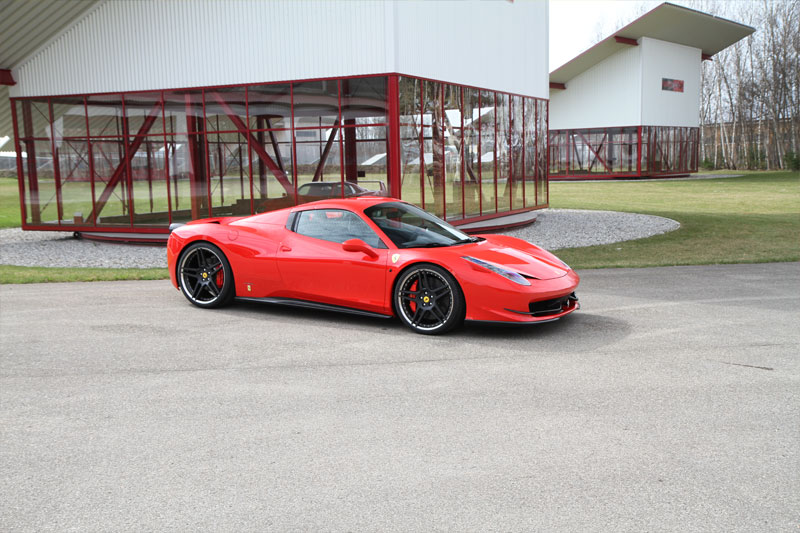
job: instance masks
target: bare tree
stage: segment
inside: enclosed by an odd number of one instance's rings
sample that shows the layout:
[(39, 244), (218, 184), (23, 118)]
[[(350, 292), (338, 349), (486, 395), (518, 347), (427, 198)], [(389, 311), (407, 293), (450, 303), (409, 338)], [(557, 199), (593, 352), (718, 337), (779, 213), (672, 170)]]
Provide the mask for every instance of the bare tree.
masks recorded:
[(800, 148), (800, 37), (797, 30), (800, 26), (800, 4), (795, 0), (762, 0), (758, 2), (721, 2), (699, 1), (691, 3), (691, 7), (756, 27), (754, 34), (721, 52), (703, 66), (700, 120), (702, 135), (702, 156), (705, 164), (716, 168), (781, 169), (797, 165), (797, 155)]

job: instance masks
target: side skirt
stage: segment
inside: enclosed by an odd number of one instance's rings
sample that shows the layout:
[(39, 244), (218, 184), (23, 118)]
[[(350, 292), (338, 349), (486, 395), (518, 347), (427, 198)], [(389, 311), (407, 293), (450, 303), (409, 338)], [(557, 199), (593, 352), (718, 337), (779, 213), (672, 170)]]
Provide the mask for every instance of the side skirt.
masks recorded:
[(277, 298), (267, 297), (263, 298), (243, 297), (236, 297), (236, 300), (281, 305), (304, 308), (337, 312), (384, 319), (392, 318), (392, 316), (347, 307), (289, 298)]

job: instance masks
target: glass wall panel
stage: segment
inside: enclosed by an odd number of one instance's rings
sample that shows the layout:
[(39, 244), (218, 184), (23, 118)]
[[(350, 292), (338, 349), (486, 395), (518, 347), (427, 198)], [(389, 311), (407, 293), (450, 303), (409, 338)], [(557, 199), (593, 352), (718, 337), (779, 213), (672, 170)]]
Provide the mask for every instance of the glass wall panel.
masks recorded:
[(548, 102), (541, 100), (537, 100), (537, 119), (538, 123), (537, 132), (537, 137), (540, 141), (537, 144), (537, 169), (536, 173), (537, 177), (537, 205), (542, 206), (549, 204), (549, 193), (547, 167), (547, 147), (544, 141), (547, 137), (548, 129)]
[(444, 93), (443, 138), (445, 145), (445, 172), (444, 176), (447, 220), (458, 220), (463, 218), (463, 203), (462, 190), (463, 184), (462, 169), (463, 165), (462, 152), (462, 132), (461, 87), (457, 85), (443, 84)]
[[(326, 129), (316, 129), (296, 130), (295, 135), (297, 166), (296, 166), (298, 186), (315, 180), (316, 175), (318, 182), (321, 176), (341, 182), (341, 174), (338, 170), (335, 175), (331, 173), (331, 167), (327, 167), (335, 160), (336, 168), (340, 169), (339, 154), (339, 128), (330, 128)], [(319, 166), (321, 161), (324, 166)]]
[(124, 133), (122, 102), (122, 97), (119, 95), (90, 95), (86, 97), (86, 101), (89, 124), (89, 135), (92, 137), (122, 137)]
[(171, 206), (172, 222), (185, 222), (192, 219), (192, 199), (193, 185), (191, 179), (191, 171), (192, 167), (188, 139), (186, 135), (167, 136), (166, 143), (166, 153), (168, 162), (170, 183), (169, 187)]
[(163, 133), (162, 104), (160, 91), (152, 93), (137, 93), (124, 96), (125, 108), (125, 113), (129, 135), (151, 135)]
[(543, 143), (544, 139), (539, 139), (538, 116), (538, 101), (532, 98), (525, 98), (523, 103), (524, 107), (524, 134), (525, 138), (524, 149), (524, 159), (523, 176), (525, 192), (525, 206), (537, 206), (536, 192), (537, 164), (538, 153), (537, 155), (538, 144)]
[(55, 197), (55, 185), (52, 160), (52, 146), (50, 136), (49, 107), (46, 101), (23, 100), (16, 103), (16, 108), (20, 146), (26, 153), (26, 158), (23, 165), (23, 173), (26, 213), (26, 223), (32, 224), (57, 223), (58, 217), (57, 208), (50, 211), (44, 210), (51, 192)]
[(250, 214), (250, 198), (248, 152), (247, 136), (236, 133), (207, 133), (209, 168), (209, 184), (212, 212), (214, 216), (229, 216)]
[(641, 127), (641, 141), (640, 145), (641, 153), (641, 170), (644, 174), (644, 172), (649, 172), (650, 168), (649, 136), (649, 127)]
[[(191, 194), (191, 205), (192, 219), (213, 217), (209, 201), (210, 189), (208, 166), (210, 162), (208, 155), (205, 134), (200, 133), (186, 135), (189, 179)], [(186, 121), (198, 123), (202, 127), (202, 120), (189, 117)]]
[(294, 175), (294, 170), (292, 150), (292, 138), (290, 130), (270, 130), (254, 132), (250, 137), (250, 167), (253, 185), (254, 212), (262, 212), (289, 206), (295, 204)]
[(508, 95), (497, 92), (496, 97), (497, 128), (496, 139), (497, 173), (498, 195), (498, 212), (508, 211), (511, 207), (511, 177), (510, 173), (511, 169), (510, 136), (511, 132), (510, 115), (510, 100)]
[(423, 102), (424, 106), (423, 123), (425, 178), (423, 192), (425, 209), (439, 217), (444, 217), (445, 192), (444, 187), (444, 170), (445, 158), (442, 91), (442, 84), (426, 80), (423, 85), (424, 98)]
[[(389, 105), (389, 77), (380, 76), (321, 81), (254, 85), (228, 88), (182, 89), (148, 92), (14, 100), (21, 147), (28, 155), (22, 169), (26, 224), (92, 227), (166, 227), (170, 221), (184, 221), (218, 215), (242, 215), (276, 209), (315, 199), (327, 188), (326, 196), (344, 197), (367, 193), (390, 194), (390, 154), (399, 153), (401, 197), (451, 221), (495, 213), (499, 196), (502, 211), (524, 207), (530, 181), (541, 171), (531, 162), (546, 155), (546, 143), (534, 144), (547, 122), (537, 107), (545, 102), (451, 84), (400, 77), (398, 101)], [(696, 141), (690, 130), (651, 130), (648, 140), (654, 162), (673, 168), (689, 165), (696, 159)], [(604, 144), (619, 168), (631, 157), (623, 151), (631, 137), (617, 135), (590, 142)], [(389, 122), (399, 122), (399, 146), (391, 147)], [(388, 116), (395, 103), (399, 109), (398, 117)]]
[(163, 95), (164, 101), (163, 100), (166, 129), (167, 134), (202, 132), (204, 120), (203, 103), (203, 94), (201, 89), (189, 89), (185, 90), (164, 91)]
[(511, 162), (511, 192), (512, 200), (511, 205), (513, 209), (518, 209), (524, 207), (523, 189), (523, 181), (524, 171), (523, 167), (524, 159), (524, 110), (522, 97), (513, 95), (510, 99), (511, 119), (511, 135), (510, 140)]
[[(381, 195), (388, 195), (388, 144), (386, 126), (374, 126), (371, 127), (343, 128), (342, 133), (344, 154), (343, 158), (345, 167), (344, 174), (345, 181)], [(362, 191), (358, 188), (346, 187), (343, 192), (344, 196), (351, 196)]]
[(387, 123), (387, 77), (368, 77), (366, 78), (341, 79), (341, 93), (342, 116), (345, 125)]
[(293, 84), (294, 122), (295, 129), (312, 127), (316, 128), (333, 126), (339, 119), (339, 109), (338, 80), (333, 80), (297, 83)]
[(482, 215), (491, 214), (497, 212), (497, 178), (496, 159), (497, 149), (495, 140), (496, 136), (497, 118), (495, 96), (495, 92), (484, 91), (480, 92), (480, 128), (481, 132), (479, 141), (480, 145), (480, 178), (482, 194)]
[(87, 136), (87, 126), (86, 115), (83, 101), (83, 97), (60, 97), (56, 98), (52, 98), (53, 124), (56, 139), (66, 138), (76, 138), (85, 139)]
[(209, 89), (204, 91), (206, 131), (223, 132), (235, 132), (244, 131), (247, 127), (247, 103), (244, 86), (239, 88)]
[(481, 204), (479, 178), (480, 155), (479, 150), (480, 120), (480, 109), (479, 98), (480, 92), (476, 89), (464, 87), (462, 107), (463, 115), (463, 157), (464, 173), (463, 177), (465, 217), (479, 216), (481, 212)]
[(330, 197), (342, 197), (342, 174), (340, 140), (340, 128), (330, 128), (328, 129), (300, 130), (295, 131), (295, 138), (297, 158), (297, 203), (302, 203)]
[(291, 84), (270, 84), (268, 85), (254, 85), (247, 88), (249, 120), (249, 127), (254, 130), (273, 129), (290, 129), (292, 112), (291, 103)]
[(92, 187), (89, 160), (89, 143), (84, 139), (63, 139), (58, 145), (58, 158), (61, 187), (63, 223), (80, 225), (87, 224), (92, 224), (91, 215), (93, 205), (92, 200)]
[(399, 81), (399, 112), (400, 136), (401, 198), (422, 207), (423, 176), (421, 170), (425, 167), (422, 163), (421, 143), (422, 127), (422, 87), (423, 81), (415, 78), (401, 77)]
[[(50, 142), (37, 141), (28, 145), (36, 147), (34, 151), (27, 151), (27, 168), (28, 172), (26, 176), (30, 202), (27, 204), (28, 215), (34, 224), (49, 224), (58, 225), (59, 221), (57, 194), (52, 153)], [(30, 154), (34, 154), (33, 159)]]
[(91, 142), (91, 147), (93, 162), (95, 190), (95, 206), (94, 211), (96, 225), (121, 226), (129, 226), (130, 222), (127, 173), (127, 168), (125, 164), (125, 147), (122, 139), (106, 139)]
[(169, 224), (169, 210), (164, 143), (164, 137), (160, 136), (147, 136), (140, 142), (131, 160), (131, 182), (133, 189), (133, 202), (134, 224), (140, 226)]

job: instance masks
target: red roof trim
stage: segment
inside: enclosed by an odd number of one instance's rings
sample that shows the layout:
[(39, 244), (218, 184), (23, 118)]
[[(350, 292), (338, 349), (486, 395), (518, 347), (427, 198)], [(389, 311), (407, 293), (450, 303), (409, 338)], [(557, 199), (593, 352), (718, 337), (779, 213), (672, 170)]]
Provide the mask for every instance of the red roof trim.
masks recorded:
[(638, 46), (638, 41), (634, 39), (617, 36), (614, 36), (615, 41), (618, 43), (623, 44), (627, 44), (633, 46)]
[(14, 80), (10, 69), (0, 69), (0, 85), (12, 86), (17, 84), (15, 80)]

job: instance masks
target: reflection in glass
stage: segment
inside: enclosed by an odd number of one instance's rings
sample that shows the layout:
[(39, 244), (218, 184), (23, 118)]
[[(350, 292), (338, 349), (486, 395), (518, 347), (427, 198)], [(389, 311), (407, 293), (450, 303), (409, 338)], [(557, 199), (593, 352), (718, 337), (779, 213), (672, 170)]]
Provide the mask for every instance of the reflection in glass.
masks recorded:
[(399, 81), (399, 107), (400, 141), (401, 197), (407, 201), (422, 206), (422, 196), (424, 177), (422, 171), (424, 167), (421, 162), (422, 109), (421, 102), (422, 80), (414, 78), (401, 77)]
[(297, 83), (293, 84), (294, 120), (294, 128), (312, 128), (329, 127), (339, 123), (338, 84), (337, 80), (320, 81)]

